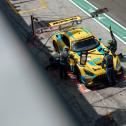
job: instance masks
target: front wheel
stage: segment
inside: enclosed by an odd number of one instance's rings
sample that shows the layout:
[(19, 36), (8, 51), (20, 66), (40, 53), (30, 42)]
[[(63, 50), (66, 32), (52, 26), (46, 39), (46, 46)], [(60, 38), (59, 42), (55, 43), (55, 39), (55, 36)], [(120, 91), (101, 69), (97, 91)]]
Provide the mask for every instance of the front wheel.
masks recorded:
[(74, 72), (77, 76), (77, 80), (78, 79), (80, 83), (83, 83), (86, 87), (87, 85), (86, 80), (85, 80), (81, 77), (81, 73), (79, 69), (76, 67), (75, 68)]

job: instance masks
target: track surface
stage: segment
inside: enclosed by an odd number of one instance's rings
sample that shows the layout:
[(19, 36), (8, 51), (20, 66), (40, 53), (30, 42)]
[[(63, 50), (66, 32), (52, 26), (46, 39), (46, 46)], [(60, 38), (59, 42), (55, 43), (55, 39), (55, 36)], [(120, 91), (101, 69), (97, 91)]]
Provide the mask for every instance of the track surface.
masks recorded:
[[(118, 126), (125, 126), (126, 124), (126, 99), (125, 101), (126, 94), (125, 89), (126, 91), (126, 83), (124, 79), (124, 81), (120, 81), (117, 86), (104, 88), (97, 90), (95, 87), (94, 91), (91, 91), (85, 94), (79, 95), (81, 94), (77, 89), (77, 87), (71, 85), (72, 83), (71, 81), (61, 80), (59, 76), (58, 75), (58, 70), (50, 70), (52, 71), (48, 71), (49, 76), (51, 80), (51, 81), (55, 83), (55, 85), (67, 101), (67, 102), (71, 107), (74, 111), (76, 116), (80, 121), (83, 126), (95, 126), (96, 123), (98, 126), (97, 122), (99, 122), (99, 126), (104, 125), (112, 125), (112, 122), (107, 124), (105, 124), (105, 118), (103, 121), (103, 116), (111, 112), (112, 116), (115, 121), (112, 126), (120, 125)], [(20, 14), (23, 19), (26, 23), (27, 28), (29, 29), (28, 25), (30, 25), (30, 15), (32, 14), (35, 16), (40, 17), (40, 20), (44, 20), (45, 21), (49, 20), (56, 19), (73, 16), (76, 15), (80, 15), (84, 17), (88, 16), (79, 9), (68, 1), (67, 0), (61, 1), (63, 0), (53, 0), (53, 2), (50, 0), (46, 0), (46, 2), (48, 6), (48, 8), (44, 9), (43, 8), (38, 10), (31, 13)], [(39, 52), (39, 49), (33, 45), (29, 47), (34, 55), (36, 57), (43, 67), (46, 67), (46, 65), (48, 61), (48, 55), (52, 54), (53, 52), (51, 41), (50, 41), (44, 49)], [(102, 27), (96, 22), (93, 20), (87, 20), (89, 21), (85, 21), (82, 25), (88, 28), (93, 33), (98, 37), (102, 37), (105, 44), (106, 44), (106, 40), (111, 38), (110, 37), (109, 32)], [(123, 52), (125, 52), (126, 47), (123, 43), (118, 40), (118, 53)], [(16, 27), (22, 34), (24, 36), (22, 32), (24, 30), (22, 23), (16, 23), (12, 25)], [(45, 43), (46, 41), (50, 35), (48, 34), (44, 34), (40, 36), (39, 37), (45, 38), (40, 42)], [(9, 8), (4, 9), (4, 11), (12, 15), (12, 14)], [(17, 22), (21, 22), (21, 20), (15, 16), (13, 18), (17, 18)], [(123, 65), (126, 69), (126, 63), (122, 62)], [(18, 29), (21, 25), (22, 25), (22, 29)], [(25, 11), (27, 8), (27, 6), (25, 6)], [(31, 7), (34, 5), (30, 5)], [(5, 4), (4, 1), (3, 4)]]
[(120, 0), (87, 0), (90, 2), (95, 5), (95, 6), (99, 8), (102, 7), (107, 7), (109, 10), (109, 15), (119, 22), (123, 25), (126, 26), (126, 15), (125, 17), (126, 9), (126, 4), (125, 3), (126, 1), (124, 0), (118, 1)]

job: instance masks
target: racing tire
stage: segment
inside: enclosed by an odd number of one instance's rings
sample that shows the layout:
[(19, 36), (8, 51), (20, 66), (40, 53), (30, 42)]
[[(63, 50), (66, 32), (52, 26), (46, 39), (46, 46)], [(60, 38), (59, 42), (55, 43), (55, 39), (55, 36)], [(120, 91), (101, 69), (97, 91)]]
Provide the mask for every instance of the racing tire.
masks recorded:
[(80, 83), (82, 83), (86, 86), (88, 86), (87, 83), (82, 80), (80, 71), (77, 66), (76, 68), (75, 66), (75, 71), (74, 72), (76, 76), (77, 74), (77, 79), (78, 79)]
[(59, 53), (59, 50), (57, 45), (55, 41), (53, 41), (53, 45), (55, 52)]

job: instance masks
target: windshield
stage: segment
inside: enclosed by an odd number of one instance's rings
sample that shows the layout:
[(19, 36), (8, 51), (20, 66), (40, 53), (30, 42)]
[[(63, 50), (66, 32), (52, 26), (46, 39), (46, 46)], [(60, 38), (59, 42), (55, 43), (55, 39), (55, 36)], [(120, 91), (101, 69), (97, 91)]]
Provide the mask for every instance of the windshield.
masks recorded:
[(86, 51), (96, 48), (99, 44), (99, 42), (93, 37), (89, 38), (88, 38), (84, 40), (79, 41), (75, 43), (73, 43), (72, 48), (72, 50), (76, 52), (77, 51)]

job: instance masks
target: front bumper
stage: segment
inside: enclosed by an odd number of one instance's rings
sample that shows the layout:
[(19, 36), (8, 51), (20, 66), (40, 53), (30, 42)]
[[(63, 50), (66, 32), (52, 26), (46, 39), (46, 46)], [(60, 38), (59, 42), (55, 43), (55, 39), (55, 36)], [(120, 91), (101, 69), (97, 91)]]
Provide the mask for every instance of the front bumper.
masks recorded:
[[(103, 75), (99, 75), (94, 78), (91, 78), (87, 81), (89, 86), (92, 85), (90, 86), (94, 85), (97, 85), (101, 83), (103, 83), (107, 81), (107, 75), (105, 74), (101, 74)], [(123, 73), (123, 70), (122, 67), (119, 71), (115, 71), (115, 75), (118, 80), (120, 77)]]
[[(86, 83), (87, 86), (97, 85), (101, 83), (103, 83), (107, 81), (107, 77), (106, 74), (102, 74), (100, 75), (96, 76), (98, 75), (90, 76), (83, 76), (81, 77), (81, 81), (82, 83)], [(117, 71), (115, 71), (115, 75), (117, 79), (118, 78), (123, 74), (123, 70), (121, 66), (121, 69)]]

